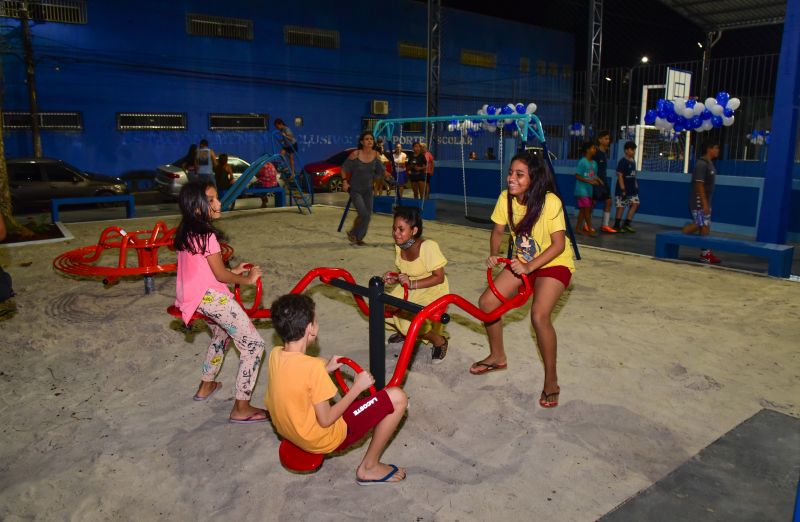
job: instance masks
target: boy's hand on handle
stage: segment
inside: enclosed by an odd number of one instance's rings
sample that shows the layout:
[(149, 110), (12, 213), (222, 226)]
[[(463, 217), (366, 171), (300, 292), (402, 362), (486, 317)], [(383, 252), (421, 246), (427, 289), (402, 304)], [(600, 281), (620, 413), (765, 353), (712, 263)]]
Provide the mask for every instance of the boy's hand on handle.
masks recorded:
[(357, 393), (360, 393), (367, 389), (375, 383), (374, 377), (367, 371), (362, 371), (356, 375), (353, 384), (352, 389), (357, 390)]
[(326, 368), (327, 372), (330, 373), (342, 367), (343, 363), (337, 361), (342, 356), (338, 355), (333, 355), (327, 363)]
[(492, 268), (497, 265), (499, 257), (500, 256), (489, 256), (486, 261), (486, 267), (488, 268)]

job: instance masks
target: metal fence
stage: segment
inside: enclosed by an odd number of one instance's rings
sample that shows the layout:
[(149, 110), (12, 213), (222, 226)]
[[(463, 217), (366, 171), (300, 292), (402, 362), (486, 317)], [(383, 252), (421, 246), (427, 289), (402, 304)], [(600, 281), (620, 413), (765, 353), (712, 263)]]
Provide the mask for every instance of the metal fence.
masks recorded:
[[(561, 161), (568, 162), (577, 158), (580, 142), (594, 136), (599, 129), (610, 130), (615, 141), (626, 139), (624, 129), (627, 123), (634, 125), (640, 123), (642, 86), (665, 84), (667, 66), (692, 72), (691, 95), (703, 100), (723, 90), (741, 99), (742, 105), (736, 112), (734, 125), (697, 134), (700, 140), (692, 139), (696, 144), (705, 139), (713, 139), (721, 144), (721, 160), (730, 162), (725, 174), (762, 176), (768, 152), (768, 143), (753, 144), (748, 136), (756, 130), (763, 133), (771, 128), (779, 54), (712, 59), (709, 64), (706, 92), (701, 93), (702, 61), (642, 64), (629, 68), (602, 68), (596, 119), (583, 137), (570, 136), (570, 124), (577, 122), (584, 123), (584, 90), (586, 83), (586, 71), (572, 73), (569, 69), (560, 70), (532, 71), (522, 76), (469, 83), (469, 90), (457, 85), (444, 85), (441, 104), (442, 113), (473, 113), (485, 103), (534, 102), (539, 106), (537, 113), (543, 122), (551, 149)], [(663, 91), (651, 91), (647, 109), (654, 108), (657, 99), (664, 96)], [(699, 147), (691, 147), (694, 157), (699, 156)], [(796, 161), (800, 161), (800, 147), (796, 147)], [(631, 93), (628, 107), (628, 89)]]

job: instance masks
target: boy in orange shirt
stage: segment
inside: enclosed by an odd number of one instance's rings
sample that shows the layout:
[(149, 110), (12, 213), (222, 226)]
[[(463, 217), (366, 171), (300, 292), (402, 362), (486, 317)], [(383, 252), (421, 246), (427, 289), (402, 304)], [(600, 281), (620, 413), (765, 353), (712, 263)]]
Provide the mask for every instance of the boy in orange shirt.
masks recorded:
[(405, 469), (394, 465), (380, 463), (379, 458), (403, 416), (407, 406), (407, 396), (400, 387), (392, 387), (381, 390), (375, 395), (356, 401), (359, 394), (375, 383), (370, 372), (364, 371), (357, 375), (348, 393), (333, 405), (330, 401), (338, 391), (328, 374), (341, 366), (335, 354), (329, 361), (305, 354), (307, 347), (317, 338), (319, 327), (315, 317), (315, 303), (310, 297), (300, 294), (288, 294), (277, 299), (271, 306), (272, 323), (285, 345), (274, 347), (269, 356), (269, 380), (266, 402), (274, 427), (279, 434), (307, 452), (324, 454), (345, 449), (361, 439), (374, 427), (372, 439), (364, 456), (356, 471), (356, 482), (361, 486), (403, 481), (406, 475)]

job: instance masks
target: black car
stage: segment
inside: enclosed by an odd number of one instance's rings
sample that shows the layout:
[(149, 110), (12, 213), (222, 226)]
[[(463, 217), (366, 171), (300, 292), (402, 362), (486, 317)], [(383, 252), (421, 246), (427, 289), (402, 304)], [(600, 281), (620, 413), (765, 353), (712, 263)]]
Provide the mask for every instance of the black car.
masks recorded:
[(103, 196), (121, 195), (129, 193), (126, 184), (120, 179), (87, 172), (79, 169), (61, 160), (46, 158), (17, 158), (7, 160), (7, 164), (12, 202), (15, 207), (37, 205), (49, 205), (50, 200), (57, 198)]

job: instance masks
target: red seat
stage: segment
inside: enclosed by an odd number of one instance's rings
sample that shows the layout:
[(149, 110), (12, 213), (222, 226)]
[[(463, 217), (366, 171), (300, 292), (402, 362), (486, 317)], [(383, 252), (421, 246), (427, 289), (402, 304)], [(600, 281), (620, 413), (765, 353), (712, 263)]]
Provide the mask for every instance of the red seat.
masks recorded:
[(289, 470), (298, 473), (311, 473), (317, 471), (321, 466), (324, 459), (324, 455), (310, 453), (298, 447), (287, 439), (283, 439), (279, 448), (279, 456), (281, 464)]

